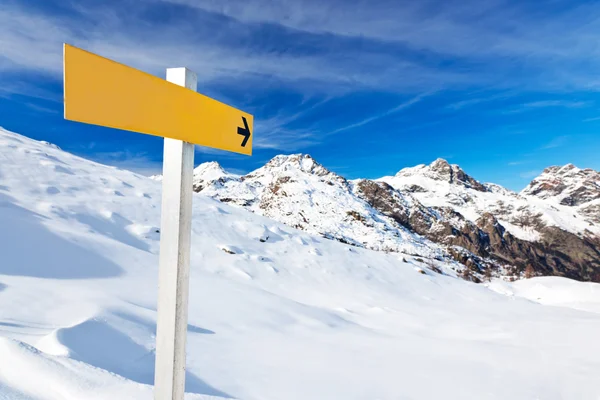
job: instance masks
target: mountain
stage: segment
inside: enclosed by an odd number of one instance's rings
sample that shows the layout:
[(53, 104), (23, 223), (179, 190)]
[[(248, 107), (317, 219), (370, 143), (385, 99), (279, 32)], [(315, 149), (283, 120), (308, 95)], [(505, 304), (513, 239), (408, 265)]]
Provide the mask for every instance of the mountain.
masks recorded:
[[(464, 399), (599, 398), (600, 392), (595, 379), (600, 372), (597, 333), (600, 327), (600, 285), (554, 277), (529, 279), (511, 283), (497, 280), (479, 286), (455, 277), (452, 263), (389, 252), (370, 250), (322, 238), (204, 196), (194, 194), (185, 400), (300, 400), (308, 399), (389, 400), (401, 398), (436, 399)], [(158, 261), (161, 183), (137, 174), (85, 160), (46, 144), (0, 129), (0, 399), (20, 400), (109, 399), (139, 400), (152, 398), (158, 281)], [(306, 199), (322, 202), (320, 180), (341, 197), (343, 182), (358, 193), (358, 183), (347, 182), (327, 172), (306, 156), (280, 159), (268, 168), (279, 178), (291, 175), (300, 181), (287, 183), (275, 192), (302, 190)], [(197, 169), (211, 174), (216, 186), (247, 179), (222, 173), (213, 163), (211, 168)], [(272, 175), (264, 169), (246, 184), (250, 187), (270, 192)], [(366, 215), (368, 204), (363, 200), (364, 218), (384, 217)], [(382, 183), (371, 184), (391, 190)]]
[[(522, 271), (529, 266), (537, 274), (567, 276), (575, 279), (600, 281), (600, 227), (584, 214), (567, 206), (528, 195), (515, 193), (496, 184), (481, 184), (464, 172), (456, 165), (450, 165), (444, 160), (437, 160), (431, 164), (403, 169), (394, 176), (381, 179), (398, 190), (410, 192), (425, 205), (441, 211), (448, 210), (459, 214), (467, 220), (477, 225), (483, 232), (485, 249), (491, 258), (513, 266), (513, 270)], [(477, 255), (483, 255), (467, 243), (466, 247)], [(457, 240), (451, 235), (450, 243)], [(572, 183), (565, 182), (565, 186)]]
[(555, 166), (545, 169), (542, 174), (531, 182), (520, 194), (528, 196), (534, 196), (564, 206), (570, 206), (577, 213), (582, 216), (592, 225), (600, 224), (600, 172), (589, 169), (580, 169), (572, 164), (568, 164), (562, 167)]
[(566, 276), (574, 279), (600, 281), (600, 224), (594, 221), (598, 216), (594, 209), (599, 205), (590, 184), (594, 177), (565, 182), (565, 186), (576, 186), (567, 193), (582, 193), (587, 202), (575, 210), (570, 206), (531, 195), (526, 191), (521, 195), (497, 185), (481, 183), (457, 166), (439, 158), (430, 164), (403, 169), (394, 176), (373, 180), (359, 179), (351, 182), (328, 170), (308, 155), (276, 156), (264, 166), (244, 176), (229, 175), (216, 165), (197, 167), (195, 175), (195, 190), (223, 202), (235, 204), (299, 229), (346, 243), (375, 250), (388, 251), (458, 262), (466, 267), (465, 278), (480, 281), (484, 276), (497, 275), (519, 277), (529, 268), (528, 274)]
[(543, 199), (553, 199), (560, 204), (570, 206), (576, 206), (600, 199), (600, 172), (589, 169), (580, 169), (572, 164), (568, 164), (562, 167), (556, 166), (545, 169), (542, 174), (533, 180), (521, 193), (525, 195), (536, 196)]
[[(245, 176), (238, 176), (213, 172), (219, 167), (212, 163), (208, 167), (203, 164), (196, 168), (194, 186), (196, 191), (224, 202), (239, 205), (261, 215), (272, 218), (289, 226), (345, 243), (376, 250), (401, 252), (428, 257), (443, 257), (443, 251), (435, 244), (413, 233), (407, 228), (397, 224), (393, 219), (380, 214), (369, 202), (359, 196), (360, 185), (349, 181), (325, 168), (308, 155), (297, 154), (288, 156), (277, 156), (262, 167)], [(412, 198), (398, 197), (404, 208), (419, 207), (419, 204), (412, 204)]]

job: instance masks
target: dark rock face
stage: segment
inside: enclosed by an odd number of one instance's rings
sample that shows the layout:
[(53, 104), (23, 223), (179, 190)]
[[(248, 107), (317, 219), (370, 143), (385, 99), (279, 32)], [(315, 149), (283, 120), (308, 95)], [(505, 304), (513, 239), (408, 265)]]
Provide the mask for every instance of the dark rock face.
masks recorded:
[(406, 187), (406, 191), (410, 193), (422, 193), (426, 192), (426, 189), (418, 185), (414, 184)]
[(533, 187), (527, 194), (538, 196), (542, 194), (550, 195), (551, 196), (558, 195), (564, 191), (568, 187), (558, 179), (554, 179), (552, 180), (548, 180), (541, 182), (534, 180), (529, 184)]
[(600, 239), (586, 236), (582, 238), (578, 236), (555, 227), (548, 227), (544, 229), (541, 243), (537, 244), (539, 248), (538, 256), (548, 268), (546, 275), (557, 275), (579, 280), (600, 282)]
[(381, 182), (376, 182), (369, 180), (360, 180), (357, 185), (359, 196), (365, 200), (373, 207), (387, 216), (392, 218), (401, 225), (408, 227), (409, 225), (409, 218), (410, 216), (406, 208), (401, 203), (400, 199), (401, 195), (388, 184)]
[[(435, 242), (450, 246), (458, 246), (467, 250), (470, 255), (464, 252), (460, 252), (460, 256), (453, 257), (458, 261), (464, 264), (470, 262), (477, 264), (483, 264), (482, 260), (474, 261), (476, 258), (489, 257), (489, 236), (480, 228), (466, 219), (459, 213), (447, 207), (432, 209), (426, 207), (413, 199), (410, 206), (401, 200), (403, 195), (386, 183), (363, 180), (357, 184), (357, 195), (362, 198), (374, 208), (383, 214), (393, 219), (399, 224)], [(459, 230), (450, 220), (458, 220), (463, 227)]]
[(580, 209), (580, 213), (587, 217), (587, 219), (593, 223), (600, 224), (600, 204), (593, 204)]
[[(512, 272), (521, 273), (530, 265), (537, 275), (557, 275), (579, 280), (600, 282), (600, 240), (592, 237), (580, 237), (556, 227), (545, 227), (532, 216), (532, 221), (524, 222), (537, 224), (541, 229), (543, 239), (539, 242), (531, 242), (519, 239), (509, 233), (492, 213), (485, 213), (474, 223), (467, 220), (459, 213), (448, 207), (427, 208), (419, 204), (409, 208), (401, 201), (402, 195), (388, 184), (364, 180), (358, 183), (358, 195), (383, 214), (394, 219), (398, 223), (435, 242), (446, 245), (450, 254), (457, 260), (473, 270), (498, 267), (506, 265), (512, 266)], [(494, 266), (485, 261), (492, 259)]]
[(588, 186), (582, 186), (577, 188), (570, 193), (559, 202), (563, 205), (574, 206), (578, 206), (599, 198), (600, 198), (600, 186), (596, 188)]

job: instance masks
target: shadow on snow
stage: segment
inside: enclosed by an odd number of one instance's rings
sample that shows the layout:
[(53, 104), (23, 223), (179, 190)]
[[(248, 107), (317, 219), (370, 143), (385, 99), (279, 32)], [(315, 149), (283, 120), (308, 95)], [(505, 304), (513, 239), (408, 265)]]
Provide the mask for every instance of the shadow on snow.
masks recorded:
[(118, 265), (94, 251), (82, 247), (50, 231), (44, 224), (44, 217), (14, 204), (9, 197), (0, 193), (0, 223), (3, 227), (0, 231), (0, 243), (2, 243), (2, 260), (0, 264), (0, 274), (18, 276), (60, 279), (105, 278), (119, 276), (123, 271)]

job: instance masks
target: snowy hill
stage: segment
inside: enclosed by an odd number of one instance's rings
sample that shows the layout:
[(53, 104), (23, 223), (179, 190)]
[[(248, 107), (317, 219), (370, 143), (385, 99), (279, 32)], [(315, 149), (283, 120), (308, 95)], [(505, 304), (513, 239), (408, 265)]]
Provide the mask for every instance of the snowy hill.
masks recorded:
[[(600, 225), (592, 220), (599, 215), (590, 208), (584, 211), (528, 195), (520, 195), (497, 185), (480, 183), (457, 166), (440, 159), (430, 164), (403, 169), (394, 176), (373, 181), (364, 179), (349, 181), (325, 168), (308, 155), (276, 156), (264, 166), (244, 176), (228, 175), (218, 164), (212, 163), (199, 166), (195, 173), (195, 191), (224, 202), (235, 204), (293, 227), (315, 234), (368, 249), (390, 251), (447, 261), (453, 260), (467, 267), (467, 279), (479, 280), (485, 275), (502, 275), (521, 276), (530, 265), (538, 275), (559, 275), (576, 279), (600, 281)], [(554, 257), (546, 257), (550, 251)], [(587, 205), (599, 206), (593, 202)]]
[[(197, 194), (194, 199), (186, 399), (302, 400), (306, 399), (383, 400), (401, 399), (533, 399), (597, 399), (600, 350), (596, 332), (600, 329), (600, 285), (555, 278), (539, 278), (515, 283), (493, 282), (490, 288), (431, 271), (429, 266), (451, 271), (451, 265), (439, 260), (429, 265), (416, 257), (369, 250), (325, 239)], [(133, 173), (84, 160), (53, 147), (0, 129), (0, 399), (150, 399), (152, 390), (156, 315), (160, 199), (161, 183)], [(314, 185), (320, 179), (334, 182), (338, 179), (303, 161)], [(260, 190), (258, 174), (247, 190)], [(216, 176), (225, 187), (231, 176)], [(322, 198), (303, 194), (317, 202)]]

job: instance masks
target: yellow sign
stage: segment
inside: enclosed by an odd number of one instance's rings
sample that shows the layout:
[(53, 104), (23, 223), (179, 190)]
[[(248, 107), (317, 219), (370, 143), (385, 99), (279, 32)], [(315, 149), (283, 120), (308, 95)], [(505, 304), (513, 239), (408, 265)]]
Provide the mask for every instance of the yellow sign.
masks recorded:
[(252, 154), (252, 138), (253, 116), (225, 104), (186, 88), (124, 65), (66, 44), (64, 48), (64, 91), (65, 119), (92, 124), (176, 139), (200, 145), (248, 155)]

